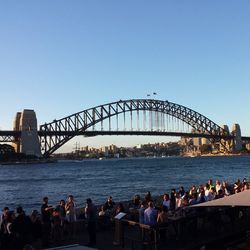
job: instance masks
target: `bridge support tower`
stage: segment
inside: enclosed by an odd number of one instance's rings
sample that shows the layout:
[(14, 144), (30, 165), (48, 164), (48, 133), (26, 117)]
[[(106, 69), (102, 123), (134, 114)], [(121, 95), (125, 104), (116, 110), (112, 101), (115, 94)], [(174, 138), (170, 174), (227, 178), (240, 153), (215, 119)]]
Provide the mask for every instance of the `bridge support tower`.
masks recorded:
[[(230, 152), (231, 154), (232, 150), (232, 142), (233, 141), (229, 140), (222, 139), (221, 142), (220, 147), (220, 151), (227, 153)], [(224, 131), (226, 131), (229, 135), (230, 133), (228, 125), (223, 125), (222, 127)]]
[(223, 125), (222, 128), (230, 134), (234, 136), (234, 139), (226, 140), (221, 140), (220, 150), (222, 151), (226, 151), (225, 150), (231, 153), (237, 153), (241, 152), (242, 148), (242, 144), (241, 133), (240, 125), (238, 124), (233, 124), (231, 134), (227, 125)]
[(41, 157), (41, 152), (38, 134), (37, 127), (37, 119), (34, 110), (23, 109), (25, 110), (22, 112), (17, 112), (16, 116), (14, 120), (13, 129), (19, 131), (21, 131), (21, 138), (17, 139), (16, 140), (13, 144), (14, 148), (17, 153), (23, 153), (27, 155), (31, 155), (39, 157)]
[(236, 136), (235, 137), (235, 138), (232, 143), (233, 147), (233, 153), (239, 153), (242, 149), (242, 145), (241, 132), (240, 125), (238, 124), (233, 124), (232, 131), (232, 135)]

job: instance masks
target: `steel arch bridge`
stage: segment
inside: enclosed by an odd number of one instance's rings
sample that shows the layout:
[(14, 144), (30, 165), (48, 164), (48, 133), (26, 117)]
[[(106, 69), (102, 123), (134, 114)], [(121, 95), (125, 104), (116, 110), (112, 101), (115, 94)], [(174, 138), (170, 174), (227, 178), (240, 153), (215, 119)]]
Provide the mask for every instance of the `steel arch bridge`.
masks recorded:
[[(209, 138), (213, 138), (218, 141), (232, 136), (225, 130), (211, 120), (199, 113), (187, 107), (167, 101), (151, 99), (132, 99), (130, 100), (120, 100), (116, 102), (109, 103), (84, 110), (61, 119), (41, 125), (39, 133), (42, 154), (46, 157), (50, 155), (76, 135), (88, 135), (109, 134), (122, 134), (133, 134), (128, 132), (134, 130), (137, 126), (137, 134), (159, 135), (160, 132), (168, 131), (169, 119), (175, 119), (190, 127), (191, 127), (193, 133), (201, 135), (200, 137), (206, 136)], [(130, 125), (130, 129), (127, 132), (126, 126)], [(97, 126), (99, 126), (100, 130), (96, 130)], [(123, 125), (123, 131), (120, 130)], [(143, 124), (143, 128), (141, 128), (141, 124)]]

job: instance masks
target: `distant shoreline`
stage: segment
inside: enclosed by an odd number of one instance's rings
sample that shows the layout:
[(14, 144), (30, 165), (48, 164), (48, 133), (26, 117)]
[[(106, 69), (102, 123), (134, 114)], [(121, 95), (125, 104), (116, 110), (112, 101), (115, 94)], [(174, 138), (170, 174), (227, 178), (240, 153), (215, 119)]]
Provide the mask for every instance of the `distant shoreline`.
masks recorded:
[(182, 158), (190, 158), (211, 157), (235, 157), (250, 156), (250, 154), (244, 154), (240, 153), (242, 154), (213, 154), (193, 155), (181, 155), (171, 156), (159, 157), (161, 156), (153, 157), (142, 157), (144, 156), (138, 157), (126, 157), (120, 158), (112, 157), (92, 158), (77, 158), (79, 157), (71, 158), (60, 158), (55, 157), (47, 159), (25, 159), (21, 160), (5, 161), (0, 161), (0, 165), (19, 165), (34, 164), (53, 163), (57, 163), (61, 161), (73, 161), (78, 162), (86, 160), (115, 160), (144, 159), (161, 159)]

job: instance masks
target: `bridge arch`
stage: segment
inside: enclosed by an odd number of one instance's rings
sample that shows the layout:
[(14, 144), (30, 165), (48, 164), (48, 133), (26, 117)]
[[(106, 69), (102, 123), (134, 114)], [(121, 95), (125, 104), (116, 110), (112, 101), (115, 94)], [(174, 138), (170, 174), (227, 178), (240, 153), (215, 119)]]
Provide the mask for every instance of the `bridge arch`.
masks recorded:
[(119, 101), (97, 106), (71, 115), (58, 120), (55, 120), (49, 123), (46, 123), (40, 126), (40, 131), (44, 133), (40, 137), (41, 149), (44, 156), (47, 157), (75, 136), (81, 132), (83, 132), (99, 123), (101, 123), (106, 120), (123, 113), (139, 111), (148, 111), (157, 112), (169, 115), (182, 121), (190, 126), (198, 133), (219, 136), (223, 135), (227, 136), (228, 132), (212, 121), (203, 115), (187, 107), (167, 101), (151, 99), (132, 99), (130, 100), (119, 100)]

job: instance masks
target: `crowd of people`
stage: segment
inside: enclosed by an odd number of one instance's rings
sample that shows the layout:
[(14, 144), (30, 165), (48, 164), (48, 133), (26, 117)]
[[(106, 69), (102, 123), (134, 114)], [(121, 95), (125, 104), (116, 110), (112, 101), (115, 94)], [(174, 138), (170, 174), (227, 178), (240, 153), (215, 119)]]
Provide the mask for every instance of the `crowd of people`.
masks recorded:
[(163, 224), (167, 222), (169, 216), (179, 212), (184, 208), (193, 205), (216, 199), (222, 198), (249, 189), (249, 183), (245, 177), (242, 181), (238, 180), (232, 184), (225, 182), (226, 181), (221, 182), (217, 179), (215, 183), (210, 179), (205, 185), (193, 186), (186, 191), (182, 185), (177, 192), (176, 189), (172, 189), (170, 193), (166, 193), (162, 195), (160, 200), (156, 200), (152, 199), (150, 191), (146, 194), (144, 199), (142, 202), (138, 202), (138, 195), (132, 205), (134, 208), (138, 209), (139, 213), (139, 223), (146, 224), (152, 226), (159, 224)]
[[(120, 212), (127, 212), (128, 214), (132, 211), (136, 211), (138, 216), (135, 218), (140, 223), (152, 226), (167, 223), (169, 216), (179, 211), (188, 206), (212, 200), (217, 199), (249, 189), (249, 184), (245, 177), (242, 181), (238, 180), (232, 184), (222, 181), (216, 180), (215, 184), (211, 179), (205, 185), (193, 186), (189, 189), (185, 190), (185, 188), (181, 186), (178, 191), (172, 189), (170, 193), (166, 193), (156, 199), (152, 197), (149, 191), (142, 199), (139, 194), (134, 196), (132, 202), (124, 204), (120, 202), (116, 204), (110, 195), (106, 202), (97, 208), (89, 197), (84, 207), (84, 217), (89, 235), (89, 246), (94, 246), (96, 243), (96, 226), (98, 221), (107, 218), (110, 223)], [(50, 246), (51, 242), (55, 243), (59, 243), (66, 237), (74, 237), (76, 233), (75, 224), (77, 219), (76, 204), (72, 195), (69, 195), (67, 201), (60, 200), (58, 206), (50, 206), (48, 197), (44, 197), (40, 212), (34, 209), (28, 217), (22, 207), (17, 207), (15, 212), (6, 207), (2, 211), (0, 218), (0, 249), (7, 250), (40, 249), (41, 246), (46, 247)]]
[[(57, 206), (53, 206), (49, 205), (49, 198), (44, 196), (40, 211), (34, 209), (28, 217), (21, 206), (17, 207), (15, 212), (11, 210), (5, 206), (0, 217), (0, 250), (31, 250), (45, 248), (54, 245), (60, 244), (64, 240), (68, 240), (75, 236), (76, 233), (75, 228), (75, 223), (77, 219), (76, 206), (73, 195), (69, 195), (68, 200), (61, 200)], [(84, 214), (88, 232), (89, 232), (89, 246), (94, 246), (96, 242), (96, 225), (98, 213), (97, 208), (89, 197), (84, 208)]]

